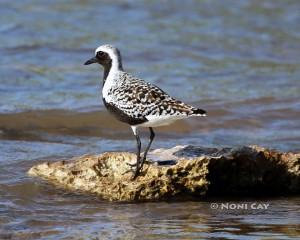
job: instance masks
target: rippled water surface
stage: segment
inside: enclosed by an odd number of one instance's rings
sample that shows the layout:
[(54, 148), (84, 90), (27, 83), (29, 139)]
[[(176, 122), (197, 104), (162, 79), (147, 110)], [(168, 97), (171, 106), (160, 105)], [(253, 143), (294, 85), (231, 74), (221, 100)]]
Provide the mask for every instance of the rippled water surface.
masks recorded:
[(297, 239), (300, 234), (299, 197), (264, 199), (259, 200), (270, 204), (269, 210), (238, 210), (224, 211), (210, 209), (210, 203), (233, 200), (223, 199), (177, 203), (112, 204), (103, 202), (97, 198), (71, 194), (26, 176), (26, 171), (33, 165), (46, 159), (50, 161), (90, 153), (127, 150), (134, 151), (135, 145), (129, 128), (111, 118), (104, 109), (100, 96), (102, 71), (98, 66), (83, 66), (84, 62), (92, 56), (94, 48), (101, 44), (112, 43), (120, 48), (125, 69), (159, 86), (174, 96), (184, 101), (208, 110), (208, 118), (186, 120), (157, 130), (157, 137), (153, 147), (169, 147), (180, 144), (190, 144), (206, 146), (230, 146), (254, 144), (286, 151), (300, 151), (300, 4), (299, 0), (277, 1), (183, 1), (132, 1), (0, 1), (0, 207), (0, 239), (199, 239), (203, 238), (250, 239)]

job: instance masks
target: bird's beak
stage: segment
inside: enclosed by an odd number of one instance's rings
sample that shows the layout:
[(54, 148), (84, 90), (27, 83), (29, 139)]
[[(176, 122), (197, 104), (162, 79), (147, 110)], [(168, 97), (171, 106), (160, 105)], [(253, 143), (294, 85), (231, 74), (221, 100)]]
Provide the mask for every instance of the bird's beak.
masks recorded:
[(95, 57), (94, 57), (90, 59), (83, 64), (86, 65), (92, 64), (98, 62), (97, 58)]

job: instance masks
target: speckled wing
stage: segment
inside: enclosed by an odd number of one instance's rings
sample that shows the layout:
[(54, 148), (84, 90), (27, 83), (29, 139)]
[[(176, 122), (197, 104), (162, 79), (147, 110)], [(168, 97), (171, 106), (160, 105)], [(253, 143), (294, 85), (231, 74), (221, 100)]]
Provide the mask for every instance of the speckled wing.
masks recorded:
[(146, 120), (150, 117), (158, 117), (163, 116), (167, 117), (178, 116), (204, 115), (206, 111), (199, 109), (195, 108), (171, 97), (165, 92), (156, 86), (146, 82), (140, 79), (133, 78), (130, 76), (126, 75), (125, 77), (131, 77), (131, 78), (130, 81), (125, 81), (117, 88), (113, 89), (112, 95), (115, 96), (112, 102), (119, 110), (128, 115), (136, 119), (142, 119)]

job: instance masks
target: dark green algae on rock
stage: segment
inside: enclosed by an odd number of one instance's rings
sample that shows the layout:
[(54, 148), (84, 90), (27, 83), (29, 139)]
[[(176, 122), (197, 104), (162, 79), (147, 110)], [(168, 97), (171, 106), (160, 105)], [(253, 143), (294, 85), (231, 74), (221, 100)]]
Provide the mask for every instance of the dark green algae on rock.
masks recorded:
[(160, 200), (202, 198), (212, 196), (268, 196), (294, 194), (300, 194), (300, 153), (284, 153), (255, 146), (231, 148), (206, 148), (190, 146), (177, 146), (170, 149), (158, 149), (151, 152), (142, 172), (136, 180), (132, 180), (132, 173), (128, 163), (134, 163), (136, 158), (135, 154), (124, 152), (109, 152), (98, 155), (87, 155), (71, 159), (67, 161), (47, 162), (34, 166), (28, 171), (29, 175), (41, 177), (49, 182), (72, 191), (79, 191), (85, 194), (95, 194), (104, 199), (111, 201), (156, 201)]

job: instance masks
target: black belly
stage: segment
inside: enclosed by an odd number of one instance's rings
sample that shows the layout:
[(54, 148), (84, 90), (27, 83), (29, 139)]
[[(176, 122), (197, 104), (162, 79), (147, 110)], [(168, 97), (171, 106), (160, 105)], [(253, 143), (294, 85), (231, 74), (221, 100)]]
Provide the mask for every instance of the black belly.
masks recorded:
[(144, 123), (148, 121), (145, 117), (139, 118), (135, 118), (125, 113), (114, 105), (115, 104), (108, 103), (106, 102), (104, 98), (103, 97), (103, 101), (105, 106), (109, 112), (113, 115), (120, 121), (126, 123), (130, 125), (135, 125)]

